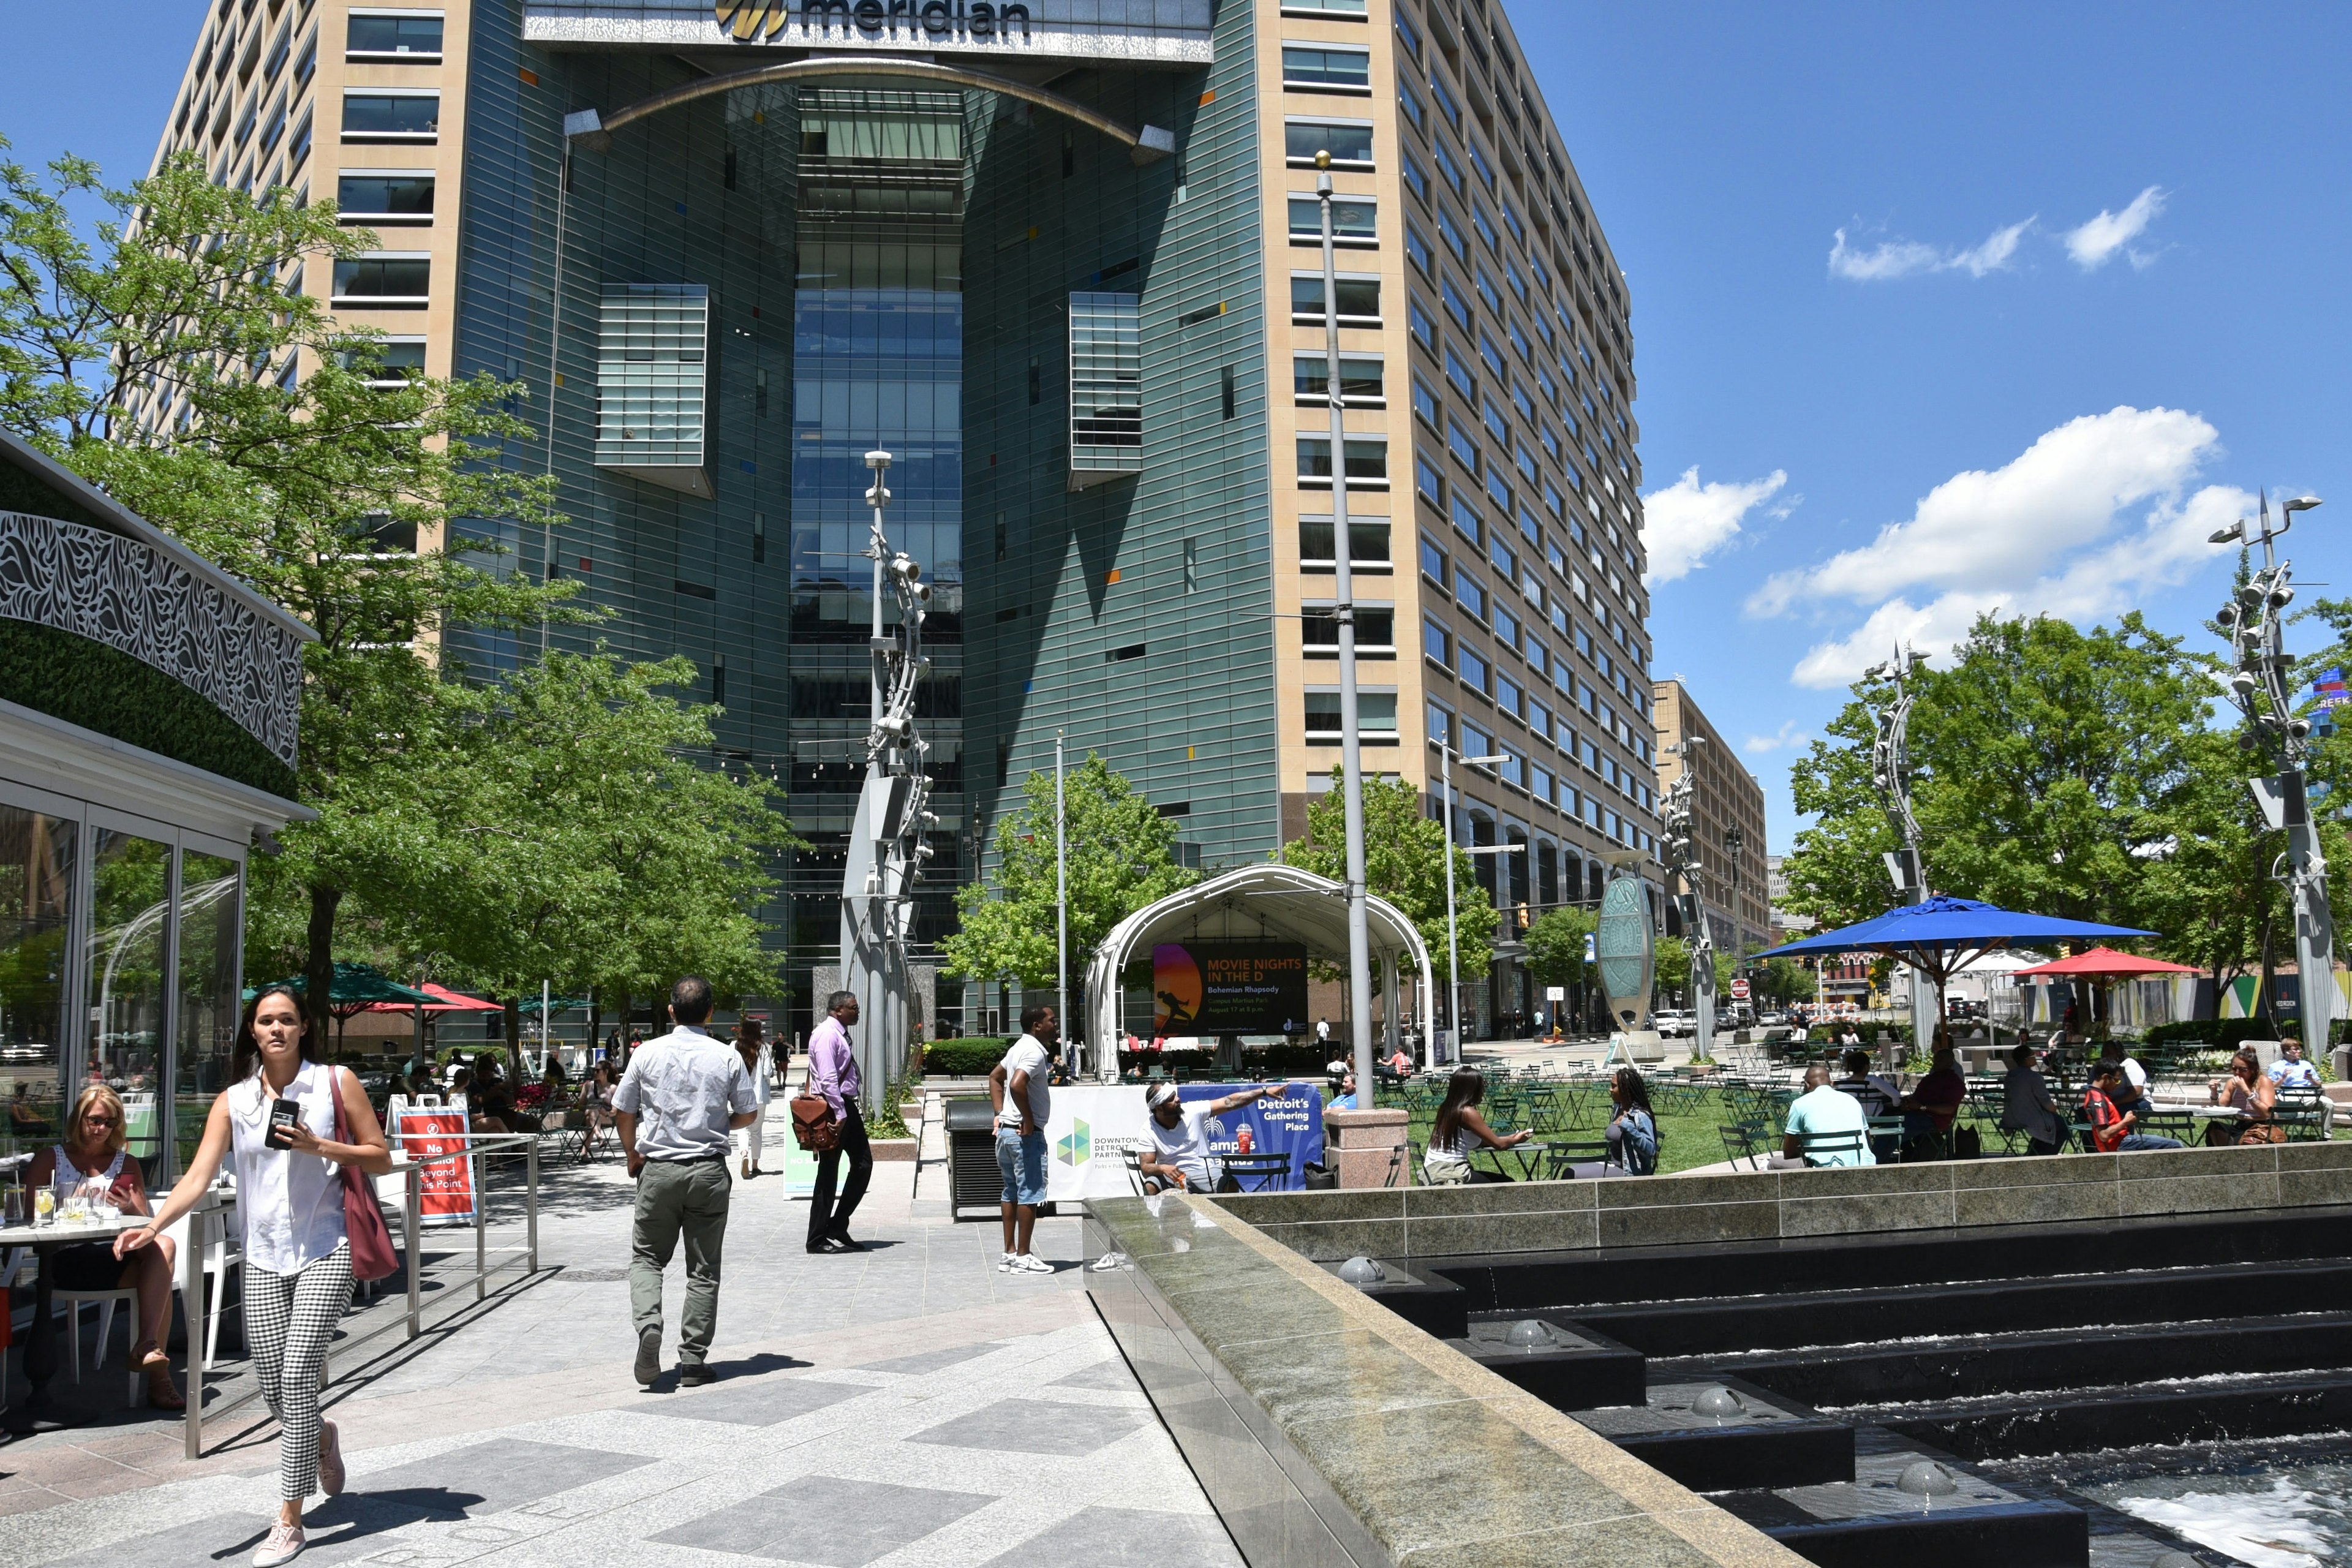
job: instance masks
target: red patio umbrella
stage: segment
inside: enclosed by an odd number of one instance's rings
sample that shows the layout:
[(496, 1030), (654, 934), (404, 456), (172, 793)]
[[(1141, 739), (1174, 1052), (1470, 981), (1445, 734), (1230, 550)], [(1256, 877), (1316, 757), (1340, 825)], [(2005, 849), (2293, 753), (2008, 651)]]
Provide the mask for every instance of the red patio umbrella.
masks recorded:
[[(437, 1000), (422, 1005), (422, 1011), (430, 1014), (456, 1012), (502, 1011), (502, 1005), (458, 994), (436, 984), (428, 983), (417, 988)], [(411, 1014), (417, 1010), (417, 1005), (387, 1000), (369, 1005), (364, 1011)]]
[(2133, 954), (2099, 945), (2084, 952), (2055, 961), (2014, 971), (2011, 978), (2042, 977), (2062, 977), (2084, 979), (2140, 978), (2167, 974), (2193, 974), (2202, 973), (2196, 968)]

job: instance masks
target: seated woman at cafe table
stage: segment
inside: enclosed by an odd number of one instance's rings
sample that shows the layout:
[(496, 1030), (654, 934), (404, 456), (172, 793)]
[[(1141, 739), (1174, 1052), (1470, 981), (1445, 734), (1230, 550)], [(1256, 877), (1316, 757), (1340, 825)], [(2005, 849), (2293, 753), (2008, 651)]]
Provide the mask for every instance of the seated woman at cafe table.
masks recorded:
[[(157, 1237), (154, 1244), (118, 1259), (110, 1238), (58, 1248), (45, 1263), (57, 1288), (86, 1291), (131, 1289), (138, 1293), (138, 1328), (131, 1360), (145, 1372), (149, 1404), (161, 1410), (181, 1410), (185, 1404), (173, 1380), (163, 1344), (173, 1305), (173, 1273), (175, 1248), (170, 1237)], [(124, 1107), (115, 1089), (101, 1083), (86, 1085), (76, 1098), (63, 1142), (36, 1154), (26, 1174), (28, 1191), (57, 1183), (107, 1183), (104, 1201), (121, 1212), (143, 1215), (152, 1214), (139, 1163), (128, 1155)]]
[(1485, 1093), (1484, 1077), (1478, 1070), (1465, 1067), (1457, 1069), (1450, 1078), (1447, 1093), (1436, 1115), (1423, 1160), (1425, 1180), (1432, 1185), (1508, 1182), (1508, 1175), (1477, 1169), (1469, 1164), (1470, 1154), (1478, 1148), (1509, 1149), (1529, 1141), (1534, 1134), (1525, 1130), (1499, 1135), (1490, 1128), (1478, 1109)]
[(2206, 1140), (2209, 1144), (2265, 1143), (2284, 1142), (2284, 1131), (2276, 1121), (2278, 1087), (2261, 1069), (2259, 1058), (2252, 1049), (2240, 1049), (2231, 1060), (2227, 1076), (2209, 1084), (2213, 1105), (2226, 1105), (2239, 1112), (2242, 1121), (2210, 1122)]
[(1905, 1116), (1905, 1137), (1906, 1145), (1947, 1138), (1966, 1096), (1966, 1082), (1956, 1067), (1953, 1047), (1939, 1026), (1934, 1044), (1930, 1068), (1914, 1090), (1898, 1103)]

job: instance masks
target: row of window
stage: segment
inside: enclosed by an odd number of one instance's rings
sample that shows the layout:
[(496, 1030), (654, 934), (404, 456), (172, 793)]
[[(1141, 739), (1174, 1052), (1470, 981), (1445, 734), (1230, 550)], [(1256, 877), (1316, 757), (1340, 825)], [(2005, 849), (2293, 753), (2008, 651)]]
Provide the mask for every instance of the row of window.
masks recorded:
[[(1426, 722), (1431, 744), (1452, 746), (1459, 756), (1501, 756), (1490, 771), (1502, 781), (1619, 843), (1656, 853), (1656, 838), (1613, 803), (1554, 773), (1542, 758), (1516, 747), (1510, 740), (1492, 735), (1476, 724), (1460, 720), (1448, 705), (1433, 699), (1427, 702)], [(1616, 765), (1604, 757), (1600, 760), (1612, 767)], [(1612, 778), (1612, 786), (1623, 788)]]
[[(1652, 707), (1642, 650), (1622, 617), (1611, 616), (1604, 602), (1589, 602), (1585, 607), (1601, 627), (1598, 637), (1570, 610), (1567, 602), (1539, 578), (1531, 563), (1522, 561), (1505, 545), (1489, 544), (1486, 557), (1506, 586), (1503, 593), (1490, 594), (1479, 578), (1457, 568), (1444, 548), (1425, 533), (1420, 539), (1420, 568), (1433, 588), (1450, 596), (1512, 651), (1525, 658), (1538, 678), (1553, 679), (1566, 690), (1572, 677), (1554, 665), (1544, 647), (1530, 636), (1522, 647), (1521, 623), (1507, 593), (1513, 587), (1536, 617), (1523, 629), (1538, 635), (1545, 624), (1567, 645), (1571, 643), (1628, 708), (1647, 721)], [(1629, 747), (1648, 757), (1642, 727), (1611, 721), (1603, 726), (1629, 739)], [(1623, 658), (1612, 659), (1603, 639), (1613, 640)]]

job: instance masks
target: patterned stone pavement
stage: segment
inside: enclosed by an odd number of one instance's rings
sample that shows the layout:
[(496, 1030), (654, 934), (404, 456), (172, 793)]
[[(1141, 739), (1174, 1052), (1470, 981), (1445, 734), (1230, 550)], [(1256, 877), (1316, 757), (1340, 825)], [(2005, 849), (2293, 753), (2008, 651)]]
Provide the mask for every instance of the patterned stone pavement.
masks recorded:
[[(856, 1229), (875, 1248), (862, 1257), (808, 1257), (800, 1245), (806, 1212), (772, 1176), (735, 1186), (711, 1386), (683, 1391), (669, 1373), (648, 1392), (631, 1380), (625, 1279), (628, 1184), (616, 1164), (551, 1170), (541, 1217), (541, 1276), (438, 1315), (415, 1347), (390, 1336), (352, 1355), (328, 1393), (351, 1474), (343, 1497), (312, 1504), (305, 1563), (642, 1565), (646, 1568), (738, 1568), (751, 1561), (839, 1568), (950, 1568), (1013, 1562), (1239, 1568), (1239, 1556), (1084, 1296), (1075, 1219), (1041, 1222), (1035, 1249), (1059, 1267), (1052, 1278), (998, 1274), (996, 1225), (948, 1220), (942, 1166), (881, 1166)], [(241, 1563), (266, 1529), (275, 1497), (275, 1428), (248, 1409), (208, 1428), (205, 1459), (181, 1458), (179, 1424), (115, 1410), (95, 1424), (0, 1448), (0, 1567), (163, 1568)], [(119, 1355), (79, 1391), (94, 1411), (120, 1396)], [(680, 1266), (672, 1265), (668, 1308), (674, 1337)]]

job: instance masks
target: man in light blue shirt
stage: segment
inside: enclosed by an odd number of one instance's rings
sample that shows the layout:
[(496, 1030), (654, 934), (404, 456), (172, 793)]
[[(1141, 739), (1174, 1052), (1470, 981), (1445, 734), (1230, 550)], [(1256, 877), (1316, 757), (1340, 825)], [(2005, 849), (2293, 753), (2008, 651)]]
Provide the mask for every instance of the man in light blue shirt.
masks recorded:
[(2290, 1038), (2281, 1041), (2281, 1058), (2269, 1068), (2267, 1075), (2273, 1084), (2281, 1088), (2320, 1088), (2321, 1080), (2314, 1064), (2304, 1058), (2301, 1040)]
[(1791, 1104), (1784, 1135), (1783, 1158), (1813, 1166), (1848, 1166), (1876, 1163), (1868, 1138), (1868, 1118), (1859, 1100), (1832, 1086), (1829, 1068), (1817, 1064), (1808, 1069), (1804, 1081), (1807, 1091)]

